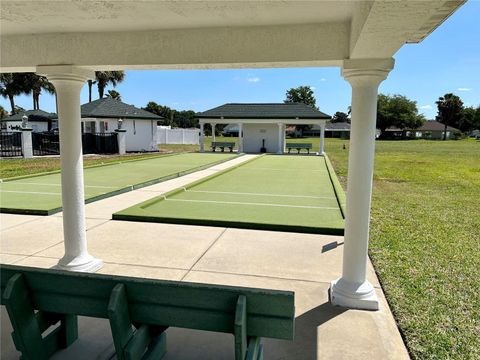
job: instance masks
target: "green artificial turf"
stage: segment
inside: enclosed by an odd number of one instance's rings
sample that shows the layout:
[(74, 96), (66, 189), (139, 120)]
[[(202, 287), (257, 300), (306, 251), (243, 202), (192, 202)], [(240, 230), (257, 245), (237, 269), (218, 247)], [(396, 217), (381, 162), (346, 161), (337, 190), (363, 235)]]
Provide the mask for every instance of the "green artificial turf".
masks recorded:
[(343, 234), (344, 222), (337, 198), (323, 157), (309, 156), (286, 156), (267, 155), (190, 185), (186, 188), (175, 191), (124, 210), (113, 215), (113, 219), (219, 226), (331, 234)]
[[(87, 202), (110, 196), (188, 173), (213, 164), (231, 159), (239, 155), (231, 154), (198, 154), (191, 153), (165, 156), (135, 161), (127, 161), (110, 165), (92, 167), (84, 169), (85, 197)], [(0, 211), (3, 212), (47, 215), (61, 210), (61, 190), (59, 173), (41, 175), (9, 180), (0, 183)]]

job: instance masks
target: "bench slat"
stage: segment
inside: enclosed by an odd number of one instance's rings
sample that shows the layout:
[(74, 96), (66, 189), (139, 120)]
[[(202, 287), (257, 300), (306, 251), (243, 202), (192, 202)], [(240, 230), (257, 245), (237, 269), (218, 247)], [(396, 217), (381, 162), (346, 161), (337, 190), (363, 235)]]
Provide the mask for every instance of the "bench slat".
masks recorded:
[(231, 147), (235, 146), (235, 142), (213, 142), (212, 141), (211, 146), (215, 146), (220, 147), (222, 146), (227, 147)]
[(288, 148), (295, 148), (293, 149), (300, 148), (312, 148), (312, 144), (310, 143), (287, 143), (286, 146)]
[(124, 284), (129, 297), (129, 301), (131, 321), (146, 324), (169, 326), (233, 333), (234, 319), (236, 303), (240, 295), (245, 295), (248, 304), (247, 319), (247, 336), (254, 336), (284, 339), (292, 339), (294, 330), (294, 296), (293, 292), (190, 283), (134, 278), (106, 275), (64, 272), (56, 270), (16, 267), (12, 265), (1, 265), (0, 272), (2, 291), (9, 278), (16, 273), (22, 273), (29, 288), (33, 291), (32, 302), (35, 308), (47, 311), (97, 317), (108, 318), (107, 309), (111, 291), (119, 283)]

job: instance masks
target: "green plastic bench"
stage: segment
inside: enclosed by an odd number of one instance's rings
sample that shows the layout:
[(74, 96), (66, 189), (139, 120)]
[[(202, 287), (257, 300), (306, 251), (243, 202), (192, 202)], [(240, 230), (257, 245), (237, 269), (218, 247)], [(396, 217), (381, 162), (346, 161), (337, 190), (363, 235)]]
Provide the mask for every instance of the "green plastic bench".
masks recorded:
[(301, 150), (302, 149), (306, 149), (308, 154), (311, 148), (312, 150), (312, 144), (310, 143), (287, 143), (286, 146), (287, 150), (288, 148), (288, 153), (290, 153), (291, 149), (296, 149), (299, 154)]
[[(148, 359), (160, 359), (166, 352), (166, 330), (169, 326), (234, 334), (235, 360), (263, 360), (263, 348), (260, 342), (261, 337), (292, 340), (294, 335), (294, 292), (157, 280), (72, 272), (7, 265), (0, 265), (1, 289), (1, 303), (6, 306), (13, 328), (12, 338), (16, 347), (22, 354), (22, 359), (46, 360), (59, 349), (68, 347), (78, 338), (77, 315), (109, 319), (116, 353), (119, 360)], [(57, 328), (44, 336), (44, 331), (59, 323)]]
[(216, 148), (219, 147), (223, 153), (225, 148), (229, 148), (231, 153), (232, 152), (235, 145), (235, 142), (212, 142), (211, 147), (213, 152), (215, 152)]

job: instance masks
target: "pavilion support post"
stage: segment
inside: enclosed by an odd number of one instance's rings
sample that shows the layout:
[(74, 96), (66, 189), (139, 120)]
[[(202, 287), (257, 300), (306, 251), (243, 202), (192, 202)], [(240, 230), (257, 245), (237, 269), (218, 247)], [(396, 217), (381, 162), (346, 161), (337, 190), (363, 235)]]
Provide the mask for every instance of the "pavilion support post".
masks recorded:
[(94, 72), (85, 69), (67, 65), (59, 66), (41, 66), (37, 67), (37, 73), (45, 74), (55, 87), (57, 98), (59, 125), (61, 173), (64, 241), (65, 254), (59, 261), (57, 268), (65, 270), (77, 271), (94, 272), (103, 266), (103, 262), (90, 255), (87, 250), (84, 197), (84, 186), (80, 106), (80, 92), (86, 80), (94, 78)]
[(212, 138), (212, 142), (215, 142), (216, 140), (216, 136), (215, 132), (216, 124), (214, 123), (211, 124)]
[(205, 144), (204, 146), (205, 138), (204, 127), (204, 123), (200, 123), (200, 151), (201, 153), (205, 152)]
[(326, 123), (327, 122), (323, 121), (319, 123), (320, 127), (320, 138), (319, 147), (319, 151), (318, 155), (324, 155), (324, 151), (325, 135), (325, 129)]
[(243, 123), (239, 123), (238, 125), (239, 131), (239, 146), (238, 153), (242, 153), (244, 151), (243, 148)]
[(389, 72), (393, 67), (393, 59), (377, 60), (344, 60), (343, 76), (352, 85), (352, 110), (351, 133), (348, 168), (346, 219), (343, 252), (343, 268), (341, 278), (331, 282), (330, 295), (332, 304), (352, 308), (371, 310), (378, 310), (379, 302), (373, 286), (367, 279), (368, 243), (372, 186), (373, 176), (377, 102), (378, 86), (387, 76)]
[(21, 146), (22, 150), (23, 158), (33, 158), (33, 154), (32, 135), (32, 128), (31, 128), (26, 127), (21, 129), (21, 142), (22, 140)]
[(282, 123), (278, 123), (278, 147), (277, 154), (283, 154), (283, 138), (284, 136), (283, 125)]

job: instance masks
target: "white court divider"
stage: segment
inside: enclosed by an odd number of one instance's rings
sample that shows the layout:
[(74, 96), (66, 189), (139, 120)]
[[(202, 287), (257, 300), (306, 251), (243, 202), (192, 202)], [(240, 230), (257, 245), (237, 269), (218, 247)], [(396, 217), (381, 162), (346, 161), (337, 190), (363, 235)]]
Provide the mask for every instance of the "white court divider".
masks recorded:
[(199, 145), (199, 129), (185, 129), (179, 128), (173, 129), (169, 129), (158, 126), (157, 129), (157, 144), (188, 144)]

